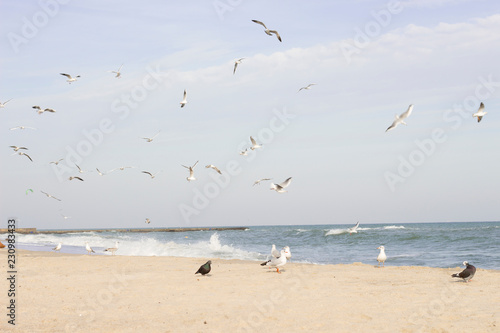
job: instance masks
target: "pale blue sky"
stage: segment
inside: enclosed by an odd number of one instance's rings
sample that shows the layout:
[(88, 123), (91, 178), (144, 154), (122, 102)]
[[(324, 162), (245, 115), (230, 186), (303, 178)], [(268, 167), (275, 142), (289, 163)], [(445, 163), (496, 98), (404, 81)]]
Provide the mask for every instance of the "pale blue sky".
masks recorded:
[[(138, 2), (128, 1), (3, 1), (0, 47), (0, 102), (13, 98), (0, 112), (0, 139), (3, 144), (0, 218), (17, 217), (23, 227), (51, 228), (145, 227), (144, 219), (151, 218), (151, 227), (288, 224), (385, 223), (460, 221), (491, 221), (499, 219), (500, 83), (500, 3), (496, 1), (242, 1)], [(287, 193), (280, 194), (269, 190), (269, 181), (253, 187), (254, 180), (268, 177), (279, 183), (293, 176)], [(410, 103), (415, 105), (408, 122), (385, 134), (395, 115), (404, 112)], [(240, 148), (250, 146), (250, 134), (265, 146), (246, 157), (238, 155)], [(10, 145), (26, 146), (33, 163), (23, 156), (11, 156)], [(282, 43), (250, 20), (255, 19), (280, 32)], [(479, 125), (472, 115), (483, 101), (488, 112)], [(188, 171), (180, 165), (193, 165), (198, 159), (194, 182), (187, 182)], [(57, 113), (37, 115), (32, 105), (55, 109)], [(82, 76), (76, 83), (68, 84), (60, 72)], [(206, 164), (216, 164), (226, 177), (219, 180)], [(121, 166), (137, 167), (99, 176), (95, 168), (105, 172)], [(182, 110), (179, 106), (184, 88), (188, 90), (188, 104)], [(123, 65), (121, 79), (108, 72)], [(38, 130), (8, 130), (18, 125), (31, 126)], [(141, 139), (162, 130), (151, 144)], [(243, 61), (233, 76), (234, 60), (244, 57)], [(308, 83), (318, 83), (311, 90), (296, 91)], [(140, 171), (161, 172), (152, 180)], [(74, 161), (91, 173), (78, 174)], [(57, 170), (48, 162), (65, 158)], [(40, 190), (61, 198), (61, 202), (45, 197)], [(66, 180), (79, 174), (86, 181)]]

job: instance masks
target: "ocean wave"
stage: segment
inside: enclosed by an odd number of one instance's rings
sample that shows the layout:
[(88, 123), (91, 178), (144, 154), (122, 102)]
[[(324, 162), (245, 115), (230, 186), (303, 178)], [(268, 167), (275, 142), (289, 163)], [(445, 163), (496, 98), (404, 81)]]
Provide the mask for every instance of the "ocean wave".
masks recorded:
[(382, 228), (384, 229), (407, 229), (403, 226), (399, 226), (393, 225), (391, 226), (386, 226)]
[[(325, 234), (325, 236), (334, 235), (338, 235), (346, 233), (349, 233), (349, 229), (329, 229)], [(355, 233), (357, 233), (356, 231)]]

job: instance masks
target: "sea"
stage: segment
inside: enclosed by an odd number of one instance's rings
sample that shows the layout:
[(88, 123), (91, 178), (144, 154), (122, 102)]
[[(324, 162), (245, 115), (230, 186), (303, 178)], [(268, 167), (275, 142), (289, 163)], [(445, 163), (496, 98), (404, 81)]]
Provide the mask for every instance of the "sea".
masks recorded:
[(292, 255), (291, 262), (318, 264), (349, 264), (354, 263), (377, 264), (378, 247), (384, 245), (387, 256), (386, 266), (423, 266), (447, 268), (461, 266), (463, 261), (467, 261), (478, 268), (500, 270), (500, 222), (464, 222), (456, 223), (439, 223), (361, 224), (354, 234), (348, 231), (355, 224), (343, 225), (306, 225), (250, 226), (243, 230), (171, 232), (124, 232), (120, 231), (106, 232), (84, 232), (60, 234), (18, 234), (16, 240), (18, 248), (35, 251), (49, 251), (62, 241), (61, 253), (86, 254), (84, 242), (88, 242), (98, 255), (110, 255), (103, 249), (114, 246), (117, 240), (120, 248), (115, 255), (134, 256), (166, 256), (223, 259), (239, 259), (259, 262), (268, 259), (273, 243), (278, 249), (289, 245)]

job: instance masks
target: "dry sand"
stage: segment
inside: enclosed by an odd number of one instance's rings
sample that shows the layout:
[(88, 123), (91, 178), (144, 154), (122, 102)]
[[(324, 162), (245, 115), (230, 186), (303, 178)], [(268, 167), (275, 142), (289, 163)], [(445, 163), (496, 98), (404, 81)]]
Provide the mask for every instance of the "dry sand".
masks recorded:
[[(8, 282), (5, 278), (0, 285), (0, 299), (3, 310), (0, 325), (0, 332), (264, 332), (500, 332), (500, 271), (478, 269), (475, 277), (469, 284), (450, 277), (452, 273), (461, 271), (463, 267), (448, 269), (421, 267), (393, 267), (377, 268), (372, 265), (357, 263), (346, 265), (319, 265), (288, 263), (280, 274), (256, 262), (212, 259), (212, 271), (207, 277), (193, 274), (208, 259), (165, 257), (91, 256), (42, 252), (18, 251), (17, 265), (16, 310), (16, 328), (7, 323)], [(7, 251), (0, 251), (1, 269), (7, 275)]]

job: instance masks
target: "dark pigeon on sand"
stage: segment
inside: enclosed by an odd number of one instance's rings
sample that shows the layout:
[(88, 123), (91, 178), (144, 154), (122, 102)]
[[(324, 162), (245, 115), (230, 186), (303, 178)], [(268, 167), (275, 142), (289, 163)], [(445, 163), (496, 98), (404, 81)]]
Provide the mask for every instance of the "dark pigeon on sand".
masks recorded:
[(468, 282), (474, 277), (476, 270), (476, 268), (472, 265), (470, 265), (466, 260), (465, 262), (464, 260), (463, 265), (467, 267), (461, 272), (460, 273), (452, 274), (452, 277), (456, 277), (461, 278), (466, 282)]
[(205, 264), (201, 266), (195, 274), (201, 273), (200, 274), (204, 275), (208, 274), (211, 270), (211, 262), (210, 260), (205, 263)]

